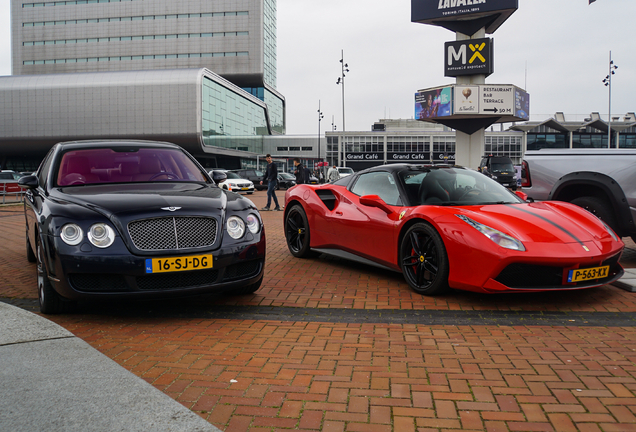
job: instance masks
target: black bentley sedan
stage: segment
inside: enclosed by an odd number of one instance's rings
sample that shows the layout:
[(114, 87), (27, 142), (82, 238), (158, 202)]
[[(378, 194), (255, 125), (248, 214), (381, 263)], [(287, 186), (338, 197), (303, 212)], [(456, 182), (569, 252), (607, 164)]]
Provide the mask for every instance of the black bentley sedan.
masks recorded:
[(78, 300), (126, 298), (149, 298), (226, 291), (233, 294), (250, 294), (260, 287), (264, 271), (266, 241), (262, 221), (255, 205), (248, 199), (220, 188), (215, 183), (226, 178), (211, 179), (194, 158), (175, 144), (144, 141), (80, 141), (55, 144), (34, 175), (22, 177), (18, 184), (27, 189), (25, 202), (27, 259), (37, 263), (37, 280), (41, 313), (62, 313), (72, 310)]

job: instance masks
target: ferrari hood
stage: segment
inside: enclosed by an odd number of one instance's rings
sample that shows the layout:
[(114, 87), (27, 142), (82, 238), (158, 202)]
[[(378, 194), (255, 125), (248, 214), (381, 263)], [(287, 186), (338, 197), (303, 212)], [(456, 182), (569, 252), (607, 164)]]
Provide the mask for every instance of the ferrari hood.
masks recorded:
[(64, 200), (93, 210), (109, 218), (115, 217), (122, 219), (165, 216), (171, 213), (178, 214), (208, 214), (216, 212), (223, 212), (226, 208), (229, 200), (242, 199), (236, 194), (227, 194), (219, 188), (213, 186), (194, 183), (139, 183), (134, 184), (100, 185), (92, 186), (70, 187), (59, 189)]
[(598, 219), (579, 208), (570, 204), (553, 202), (541, 202), (537, 203), (506, 205), (490, 205), (480, 206), (476, 208), (466, 207), (461, 207), (461, 214), (512, 236), (523, 242), (552, 243), (583, 243), (598, 240), (609, 235)]

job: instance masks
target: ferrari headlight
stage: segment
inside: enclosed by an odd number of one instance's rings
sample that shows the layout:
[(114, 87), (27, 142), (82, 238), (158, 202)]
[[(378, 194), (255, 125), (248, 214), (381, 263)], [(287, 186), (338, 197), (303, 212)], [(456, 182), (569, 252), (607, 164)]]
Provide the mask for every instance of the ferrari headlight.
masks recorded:
[(227, 230), (230, 236), (234, 239), (239, 239), (244, 235), (245, 231), (245, 224), (242, 219), (236, 216), (233, 216), (227, 219)]
[(104, 223), (98, 223), (91, 226), (87, 236), (91, 244), (99, 248), (106, 248), (112, 245), (115, 239), (115, 233), (113, 229), (108, 225)]
[(63, 226), (61, 230), (61, 237), (64, 242), (69, 245), (73, 246), (77, 245), (82, 242), (83, 236), (83, 232), (81, 228), (77, 225), (72, 223), (70, 223)]
[(459, 218), (476, 229), (495, 243), (501, 247), (513, 250), (522, 251), (526, 250), (522, 242), (512, 237), (486, 225), (479, 223), (464, 215), (455, 215)]
[(247, 218), (247, 226), (250, 231), (254, 234), (258, 233), (260, 230), (260, 222), (257, 216), (253, 214), (249, 214)]
[(613, 231), (606, 223), (599, 219), (607, 231), (610, 235), (615, 241), (619, 241), (619, 239)]

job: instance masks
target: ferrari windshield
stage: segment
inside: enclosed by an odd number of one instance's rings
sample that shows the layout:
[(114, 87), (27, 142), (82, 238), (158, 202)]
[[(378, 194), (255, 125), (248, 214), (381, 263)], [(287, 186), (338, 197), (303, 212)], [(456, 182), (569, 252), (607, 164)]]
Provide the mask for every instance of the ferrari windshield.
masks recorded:
[(178, 149), (166, 148), (98, 148), (74, 150), (64, 154), (61, 160), (56, 177), (57, 186), (70, 186), (90, 184), (119, 183), (131, 183), (155, 181), (184, 181), (207, 182), (206, 177), (192, 160), (184, 153)]
[(420, 170), (404, 170), (399, 173), (407, 193), (410, 205), (473, 205), (522, 203), (521, 199), (495, 181), (479, 173), (464, 168), (436, 168), (430, 169), (424, 168)]

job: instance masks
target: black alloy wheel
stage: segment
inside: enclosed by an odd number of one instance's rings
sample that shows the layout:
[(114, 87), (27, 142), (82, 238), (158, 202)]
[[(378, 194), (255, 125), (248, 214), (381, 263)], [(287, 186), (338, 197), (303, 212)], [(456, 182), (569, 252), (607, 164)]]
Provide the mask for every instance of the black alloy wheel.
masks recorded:
[(425, 223), (417, 223), (409, 228), (402, 239), (400, 247), (400, 263), (404, 277), (409, 285), (415, 292), (425, 295), (435, 295), (445, 293), (449, 288), (448, 284), (449, 266), (447, 253), (441, 238), (433, 227)]
[(28, 262), (33, 263), (35, 263), (37, 259), (29, 241), (28, 235), (27, 233), (26, 240), (26, 254)]
[(36, 256), (37, 278), (38, 293), (40, 309), (41, 313), (46, 314), (58, 314), (72, 311), (75, 302), (68, 301), (62, 298), (53, 288), (48, 278), (48, 272), (46, 268), (44, 252), (39, 235), (36, 240)]
[(292, 206), (286, 214), (284, 228), (285, 226), (285, 235), (289, 251), (296, 257), (302, 258), (310, 256), (310, 230), (306, 214), (301, 205), (297, 204)]

